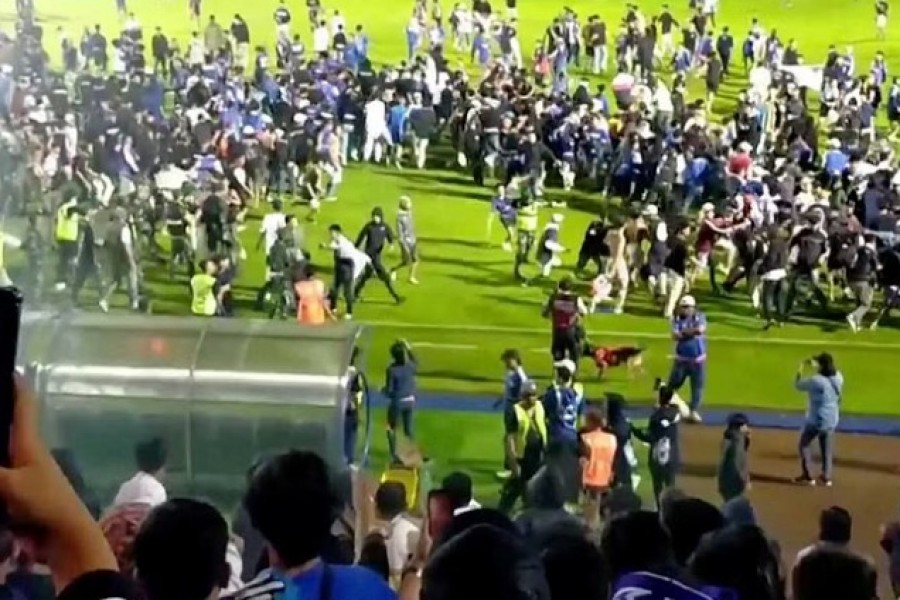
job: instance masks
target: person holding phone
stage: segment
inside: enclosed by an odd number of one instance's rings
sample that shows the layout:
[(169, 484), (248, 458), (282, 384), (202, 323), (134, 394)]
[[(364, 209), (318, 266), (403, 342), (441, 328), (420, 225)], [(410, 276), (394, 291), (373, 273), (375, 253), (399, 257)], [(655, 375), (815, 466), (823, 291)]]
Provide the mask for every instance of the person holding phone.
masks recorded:
[[(834, 438), (840, 415), (840, 405), (844, 382), (843, 374), (837, 370), (832, 355), (828, 353), (822, 353), (812, 358), (801, 362), (795, 376), (794, 385), (796, 389), (807, 394), (807, 406), (805, 422), (800, 434), (799, 447), (801, 467), (801, 475), (794, 480), (797, 484), (831, 486), (834, 455)], [(818, 481), (812, 477), (810, 469), (811, 455), (810, 446), (814, 440), (818, 440), (822, 459), (822, 472)], [(816, 369), (815, 373), (806, 375), (809, 369)]]
[(498, 508), (501, 512), (509, 513), (518, 499), (524, 495), (527, 484), (541, 467), (547, 446), (548, 438), (547, 423), (543, 404), (538, 401), (538, 392), (536, 384), (532, 381), (528, 381), (523, 385), (520, 400), (516, 403), (508, 406), (505, 417), (507, 460), (511, 473), (501, 491), (501, 496)]

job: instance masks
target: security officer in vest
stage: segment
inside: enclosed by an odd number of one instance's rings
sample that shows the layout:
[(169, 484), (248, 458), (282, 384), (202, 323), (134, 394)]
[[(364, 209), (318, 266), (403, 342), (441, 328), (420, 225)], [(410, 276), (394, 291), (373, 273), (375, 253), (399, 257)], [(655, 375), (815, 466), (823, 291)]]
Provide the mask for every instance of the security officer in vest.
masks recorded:
[(58, 260), (56, 276), (56, 288), (59, 292), (65, 289), (71, 278), (72, 270), (79, 251), (80, 225), (84, 212), (79, 206), (76, 196), (71, 196), (63, 201), (57, 209), (55, 220), (55, 239), (58, 255)]
[(589, 314), (583, 300), (573, 289), (573, 282), (571, 278), (566, 277), (559, 282), (557, 289), (549, 298), (542, 312), (542, 317), (551, 319), (551, 351), (554, 361), (561, 361), (568, 358), (577, 366), (581, 353), (581, 316)]
[(613, 465), (617, 448), (617, 439), (615, 435), (606, 431), (607, 423), (603, 412), (598, 406), (589, 406), (585, 412), (584, 421), (584, 426), (579, 433), (579, 454), (582, 471), (582, 484), (586, 504), (590, 504), (591, 509), (585, 513), (589, 521), (596, 521), (599, 517), (600, 500), (604, 497), (612, 486), (613, 480)]
[(522, 274), (521, 267), (528, 262), (528, 257), (535, 243), (536, 232), (538, 225), (538, 208), (527, 191), (523, 189), (522, 196), (516, 204), (517, 212), (516, 220), (517, 244), (514, 267), (514, 277), (521, 282), (527, 282), (528, 278)]
[(543, 406), (538, 398), (538, 389), (534, 382), (528, 380), (522, 387), (521, 398), (518, 402), (508, 405), (505, 415), (506, 445), (507, 460), (512, 476), (504, 483), (498, 508), (501, 512), (509, 513), (519, 498), (524, 496), (527, 484), (542, 466), (548, 441), (546, 418)]

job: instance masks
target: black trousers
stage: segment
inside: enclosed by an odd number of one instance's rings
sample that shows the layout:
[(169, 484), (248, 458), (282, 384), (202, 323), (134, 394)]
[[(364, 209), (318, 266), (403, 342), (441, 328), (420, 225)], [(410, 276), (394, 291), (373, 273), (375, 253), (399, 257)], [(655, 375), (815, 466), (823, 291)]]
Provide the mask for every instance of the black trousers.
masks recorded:
[(658, 510), (660, 507), (660, 498), (661, 494), (666, 488), (674, 486), (678, 469), (672, 465), (660, 465), (651, 460), (649, 464), (649, 468), (654, 497)]
[(58, 260), (56, 272), (56, 283), (69, 283), (70, 278), (72, 271), (73, 264), (78, 253), (78, 241), (69, 241), (57, 240), (58, 250)]
[(785, 279), (777, 280), (764, 280), (762, 287), (761, 310), (764, 319), (768, 321), (776, 321), (783, 322), (786, 318), (786, 306)]
[(331, 289), (329, 293), (329, 299), (332, 309), (336, 311), (339, 296), (342, 295), (345, 301), (347, 315), (352, 315), (354, 302), (355, 298), (353, 282), (353, 263), (348, 260), (339, 260), (335, 262), (334, 277)]
[(519, 473), (518, 477), (511, 477), (507, 479), (501, 490), (498, 510), (504, 513), (510, 513), (519, 499), (524, 499), (527, 486), (528, 483), (540, 469), (542, 461), (539, 459), (532, 459), (528, 460), (518, 459)]
[(395, 301), (399, 301), (399, 296), (393, 286), (388, 272), (385, 268), (382, 262), (380, 253), (375, 255), (370, 255), (371, 263), (367, 266), (356, 285), (354, 291), (354, 296), (358, 297), (368, 281), (375, 275), (382, 281)]
[(581, 355), (581, 345), (577, 330), (574, 326), (567, 329), (553, 329), (551, 337), (551, 352), (554, 360), (559, 361), (567, 358), (573, 361), (577, 365)]

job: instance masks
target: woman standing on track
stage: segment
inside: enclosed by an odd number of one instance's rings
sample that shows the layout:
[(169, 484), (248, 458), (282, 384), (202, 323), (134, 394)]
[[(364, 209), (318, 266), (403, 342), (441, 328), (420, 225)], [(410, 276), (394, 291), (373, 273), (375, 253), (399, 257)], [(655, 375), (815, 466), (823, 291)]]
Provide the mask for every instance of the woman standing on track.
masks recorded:
[[(834, 434), (839, 421), (840, 405), (844, 380), (842, 374), (836, 370), (833, 357), (827, 353), (823, 353), (801, 363), (795, 377), (795, 388), (800, 391), (805, 391), (808, 396), (808, 404), (806, 414), (806, 421), (801, 432), (799, 443), (799, 449), (801, 464), (801, 474), (794, 482), (805, 485), (816, 485), (818, 480), (812, 478), (809, 465), (811, 460), (810, 444), (818, 438), (822, 460), (822, 473), (818, 482), (826, 486), (832, 486), (832, 471), (834, 455)], [(818, 369), (815, 374), (805, 377), (804, 372), (809, 365)]]

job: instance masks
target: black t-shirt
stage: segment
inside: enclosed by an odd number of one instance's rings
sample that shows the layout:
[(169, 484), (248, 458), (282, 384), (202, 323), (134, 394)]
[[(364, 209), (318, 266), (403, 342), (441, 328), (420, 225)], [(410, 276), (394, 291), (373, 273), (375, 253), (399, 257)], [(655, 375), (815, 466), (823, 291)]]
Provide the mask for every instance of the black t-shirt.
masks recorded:
[(669, 239), (669, 252), (664, 262), (665, 267), (682, 276), (685, 276), (688, 257), (688, 247), (684, 240), (677, 237), (674, 237)]

